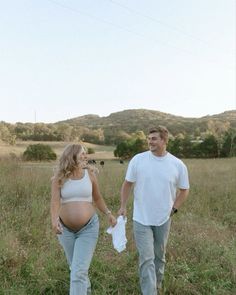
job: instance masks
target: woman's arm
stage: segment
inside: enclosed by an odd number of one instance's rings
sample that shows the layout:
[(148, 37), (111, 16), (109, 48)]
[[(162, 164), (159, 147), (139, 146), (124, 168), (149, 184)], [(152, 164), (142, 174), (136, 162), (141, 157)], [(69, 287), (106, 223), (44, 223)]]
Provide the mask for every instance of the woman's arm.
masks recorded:
[(108, 209), (106, 204), (100, 192), (98, 182), (96, 177), (95, 174), (89, 171), (90, 178), (92, 182), (92, 190), (93, 200), (95, 203), (98, 209), (103, 213), (108, 216), (109, 222), (112, 226), (115, 226), (117, 222), (115, 217), (114, 217), (109, 209)]
[(51, 190), (51, 204), (50, 208), (51, 216), (51, 220), (53, 231), (57, 234), (61, 234), (62, 232), (62, 228), (61, 224), (59, 220), (60, 200), (60, 188), (58, 182), (58, 181), (55, 177), (52, 179)]

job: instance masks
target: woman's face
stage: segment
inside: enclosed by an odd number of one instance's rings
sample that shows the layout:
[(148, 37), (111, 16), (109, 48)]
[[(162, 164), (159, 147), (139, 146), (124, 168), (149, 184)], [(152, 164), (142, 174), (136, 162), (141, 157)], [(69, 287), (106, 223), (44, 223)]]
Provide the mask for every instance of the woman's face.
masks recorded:
[(87, 155), (85, 150), (84, 149), (83, 147), (81, 151), (77, 156), (77, 159), (81, 162), (85, 162), (87, 159)]

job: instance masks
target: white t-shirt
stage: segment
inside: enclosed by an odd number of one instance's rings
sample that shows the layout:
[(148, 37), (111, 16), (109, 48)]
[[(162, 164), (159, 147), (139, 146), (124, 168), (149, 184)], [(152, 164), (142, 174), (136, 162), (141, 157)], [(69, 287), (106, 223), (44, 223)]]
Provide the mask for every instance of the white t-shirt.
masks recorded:
[(130, 182), (134, 182), (134, 199), (133, 220), (134, 220), (144, 225), (151, 225), (158, 226), (164, 224), (169, 219), (170, 213), (176, 197), (176, 191), (178, 188), (183, 189), (188, 189), (189, 187), (188, 171), (184, 163), (179, 159), (167, 152), (165, 156), (160, 157), (156, 156), (150, 151), (147, 151), (136, 155), (132, 158), (129, 164), (125, 179)]

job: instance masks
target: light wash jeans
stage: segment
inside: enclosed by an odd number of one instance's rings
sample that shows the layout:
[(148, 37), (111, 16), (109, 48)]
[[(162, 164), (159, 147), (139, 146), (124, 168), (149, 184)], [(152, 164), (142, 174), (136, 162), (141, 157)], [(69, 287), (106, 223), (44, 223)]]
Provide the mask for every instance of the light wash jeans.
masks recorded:
[(158, 289), (161, 289), (161, 286), (164, 275), (165, 261), (165, 257), (166, 247), (170, 230), (171, 218), (167, 222), (160, 226), (146, 226), (134, 221), (133, 225), (134, 229), (134, 234), (136, 245), (139, 255), (139, 273), (141, 289), (143, 295), (157, 295)]
[(98, 237), (99, 227), (99, 220), (97, 214), (94, 214), (90, 220), (83, 228), (76, 232), (68, 228), (62, 224), (63, 229), (63, 233), (58, 236), (59, 241), (63, 248), (70, 268), (70, 295), (86, 295), (91, 294), (91, 286), (88, 274), (89, 267), (91, 262), (96, 245)]

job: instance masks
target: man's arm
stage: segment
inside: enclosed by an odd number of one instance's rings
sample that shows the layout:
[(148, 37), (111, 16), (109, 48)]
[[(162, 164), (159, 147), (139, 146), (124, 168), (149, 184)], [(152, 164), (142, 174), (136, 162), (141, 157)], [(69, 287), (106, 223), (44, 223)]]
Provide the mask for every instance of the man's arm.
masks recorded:
[(189, 189), (179, 189), (178, 193), (177, 194), (175, 202), (174, 202), (171, 214), (172, 215), (176, 212), (175, 208), (176, 209), (178, 210), (186, 199), (187, 199), (189, 193)]
[(131, 191), (133, 183), (125, 180), (123, 183), (121, 190), (121, 195), (120, 199), (121, 203), (120, 208), (118, 212), (118, 215), (123, 215), (125, 216), (127, 212), (126, 213), (126, 209), (127, 201)]

